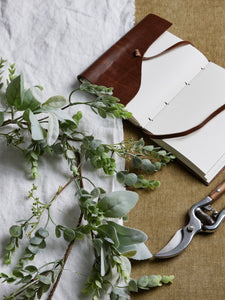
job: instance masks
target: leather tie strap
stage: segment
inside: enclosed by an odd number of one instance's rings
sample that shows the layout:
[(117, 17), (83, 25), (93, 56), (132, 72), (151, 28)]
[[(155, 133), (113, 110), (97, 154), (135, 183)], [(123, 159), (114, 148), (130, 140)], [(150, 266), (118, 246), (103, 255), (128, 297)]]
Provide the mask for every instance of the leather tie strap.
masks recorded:
[(220, 113), (225, 110), (225, 104), (221, 106), (212, 113), (205, 119), (199, 124), (187, 130), (182, 131), (174, 133), (166, 134), (153, 134), (149, 132), (145, 129), (143, 127), (143, 130), (150, 138), (155, 139), (166, 139), (180, 137), (185, 136), (198, 130), (204, 126), (206, 124), (212, 119)]
[[(147, 57), (142, 57), (142, 60), (150, 60), (158, 57), (167, 53), (176, 48), (177, 48), (181, 46), (190, 45), (194, 46), (193, 45), (191, 42), (187, 41), (179, 41), (168, 48), (157, 54), (153, 56)], [(141, 57), (142, 55), (139, 49), (135, 49), (134, 54), (135, 57)]]

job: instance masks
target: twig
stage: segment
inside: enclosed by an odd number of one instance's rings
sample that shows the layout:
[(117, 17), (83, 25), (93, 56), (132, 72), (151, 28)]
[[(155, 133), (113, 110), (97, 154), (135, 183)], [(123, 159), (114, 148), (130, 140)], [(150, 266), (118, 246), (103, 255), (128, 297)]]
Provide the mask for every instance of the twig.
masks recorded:
[[(66, 250), (62, 260), (63, 261), (63, 265), (58, 276), (50, 293), (47, 299), (48, 300), (52, 300), (52, 298), (54, 294), (59, 282), (61, 278), (64, 267), (71, 252), (73, 246), (76, 239), (73, 239), (69, 244)], [(79, 227), (81, 223), (83, 217), (83, 213), (81, 213), (79, 217), (79, 219), (76, 227)]]
[[(62, 258), (63, 263), (62, 267), (58, 276), (48, 297), (47, 300), (52, 300), (52, 298), (54, 294), (59, 282), (61, 278), (64, 267), (68, 259), (71, 252), (73, 246), (75, 242), (76, 238), (70, 242), (64, 254), (63, 259)], [(80, 183), (80, 187), (83, 188), (83, 183), (82, 178), (81, 167), (79, 167), (79, 171)], [(80, 226), (82, 221), (83, 215), (83, 214), (81, 211), (78, 222), (76, 226), (76, 228)], [(79, 153), (76, 153), (78, 162), (80, 162), (80, 157)], [(80, 165), (80, 163), (77, 164)]]

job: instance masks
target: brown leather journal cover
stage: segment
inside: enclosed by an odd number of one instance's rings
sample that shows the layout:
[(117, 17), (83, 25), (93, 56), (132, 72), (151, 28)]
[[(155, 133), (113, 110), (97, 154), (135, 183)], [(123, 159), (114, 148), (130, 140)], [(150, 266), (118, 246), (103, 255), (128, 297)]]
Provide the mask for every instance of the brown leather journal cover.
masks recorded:
[[(164, 32), (173, 24), (153, 14), (149, 14), (108, 50), (89, 67), (84, 72), (78, 76), (78, 79), (84, 78), (94, 84), (101, 85), (114, 88), (114, 95), (119, 98), (121, 102), (125, 105), (136, 95), (139, 89), (141, 81), (141, 73), (142, 57), (151, 44)], [(137, 56), (135, 54), (136, 48), (141, 55)]]

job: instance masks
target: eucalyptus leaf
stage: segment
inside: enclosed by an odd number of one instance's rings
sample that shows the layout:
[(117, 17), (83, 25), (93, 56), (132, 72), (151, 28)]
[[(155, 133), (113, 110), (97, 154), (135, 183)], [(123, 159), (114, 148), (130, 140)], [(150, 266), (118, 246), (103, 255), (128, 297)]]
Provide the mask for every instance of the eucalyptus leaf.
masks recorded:
[(36, 117), (30, 109), (29, 110), (29, 120), (31, 124), (31, 129), (32, 139), (35, 140), (43, 140), (44, 138), (43, 130), (41, 126)]
[(39, 230), (35, 233), (35, 236), (41, 236), (43, 238), (47, 238), (49, 236), (49, 232), (45, 229), (41, 227), (42, 228), (37, 229)]
[(113, 192), (109, 193), (99, 200), (97, 206), (103, 213), (105, 217), (119, 218), (123, 216), (129, 212), (136, 204), (138, 200), (138, 194), (134, 192), (128, 191), (115, 191), (117, 192)]
[(53, 108), (60, 108), (66, 105), (69, 102), (62, 96), (58, 95), (56, 96), (50, 97), (47, 101), (43, 103), (43, 107), (45, 106)]
[(49, 113), (48, 124), (47, 142), (48, 145), (51, 146), (55, 143), (59, 135), (59, 124), (58, 119), (55, 114), (51, 113)]
[(21, 226), (15, 225), (14, 225), (10, 227), (9, 231), (11, 236), (16, 238), (21, 236), (22, 234), (22, 230)]
[(10, 82), (6, 90), (6, 100), (9, 105), (17, 107), (21, 106), (23, 101), (24, 89), (24, 83), (23, 74), (21, 74), (18, 76)]

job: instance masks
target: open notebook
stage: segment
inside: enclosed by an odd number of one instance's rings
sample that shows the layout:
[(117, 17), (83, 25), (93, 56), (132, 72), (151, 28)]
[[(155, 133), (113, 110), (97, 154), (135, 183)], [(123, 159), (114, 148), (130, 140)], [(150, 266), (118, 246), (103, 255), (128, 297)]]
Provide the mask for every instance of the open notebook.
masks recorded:
[[(134, 98), (127, 104), (126, 108), (132, 112), (134, 118), (131, 120), (153, 134), (165, 134), (182, 131), (191, 128), (199, 123), (207, 117), (214, 111), (225, 103), (225, 69), (213, 63), (208, 61), (206, 57), (192, 45), (186, 45), (175, 49), (151, 60), (143, 61), (142, 66), (142, 77), (140, 89)], [(159, 145), (171, 152), (182, 162), (206, 183), (209, 183), (225, 165), (225, 111), (223, 111), (200, 129), (186, 136), (169, 139), (159, 140), (153, 140)], [(149, 48), (144, 56), (152, 56), (159, 53), (181, 40), (169, 32), (164, 32)]]
[(180, 41), (180, 39), (167, 31), (171, 23), (155, 15), (150, 14), (146, 17), (110, 48), (77, 78), (85, 78), (91, 82), (97, 84), (114, 87), (114, 93), (134, 116), (130, 120), (149, 133), (163, 135), (187, 130), (197, 125), (223, 105), (223, 110), (200, 129), (185, 136), (168, 139), (159, 139), (153, 140), (159, 145), (171, 152), (185, 165), (203, 181), (208, 184), (224, 167), (225, 161), (225, 69), (207, 60), (205, 56), (192, 45), (184, 45), (177, 47), (151, 60), (143, 60), (143, 56), (147, 57), (157, 55)]

